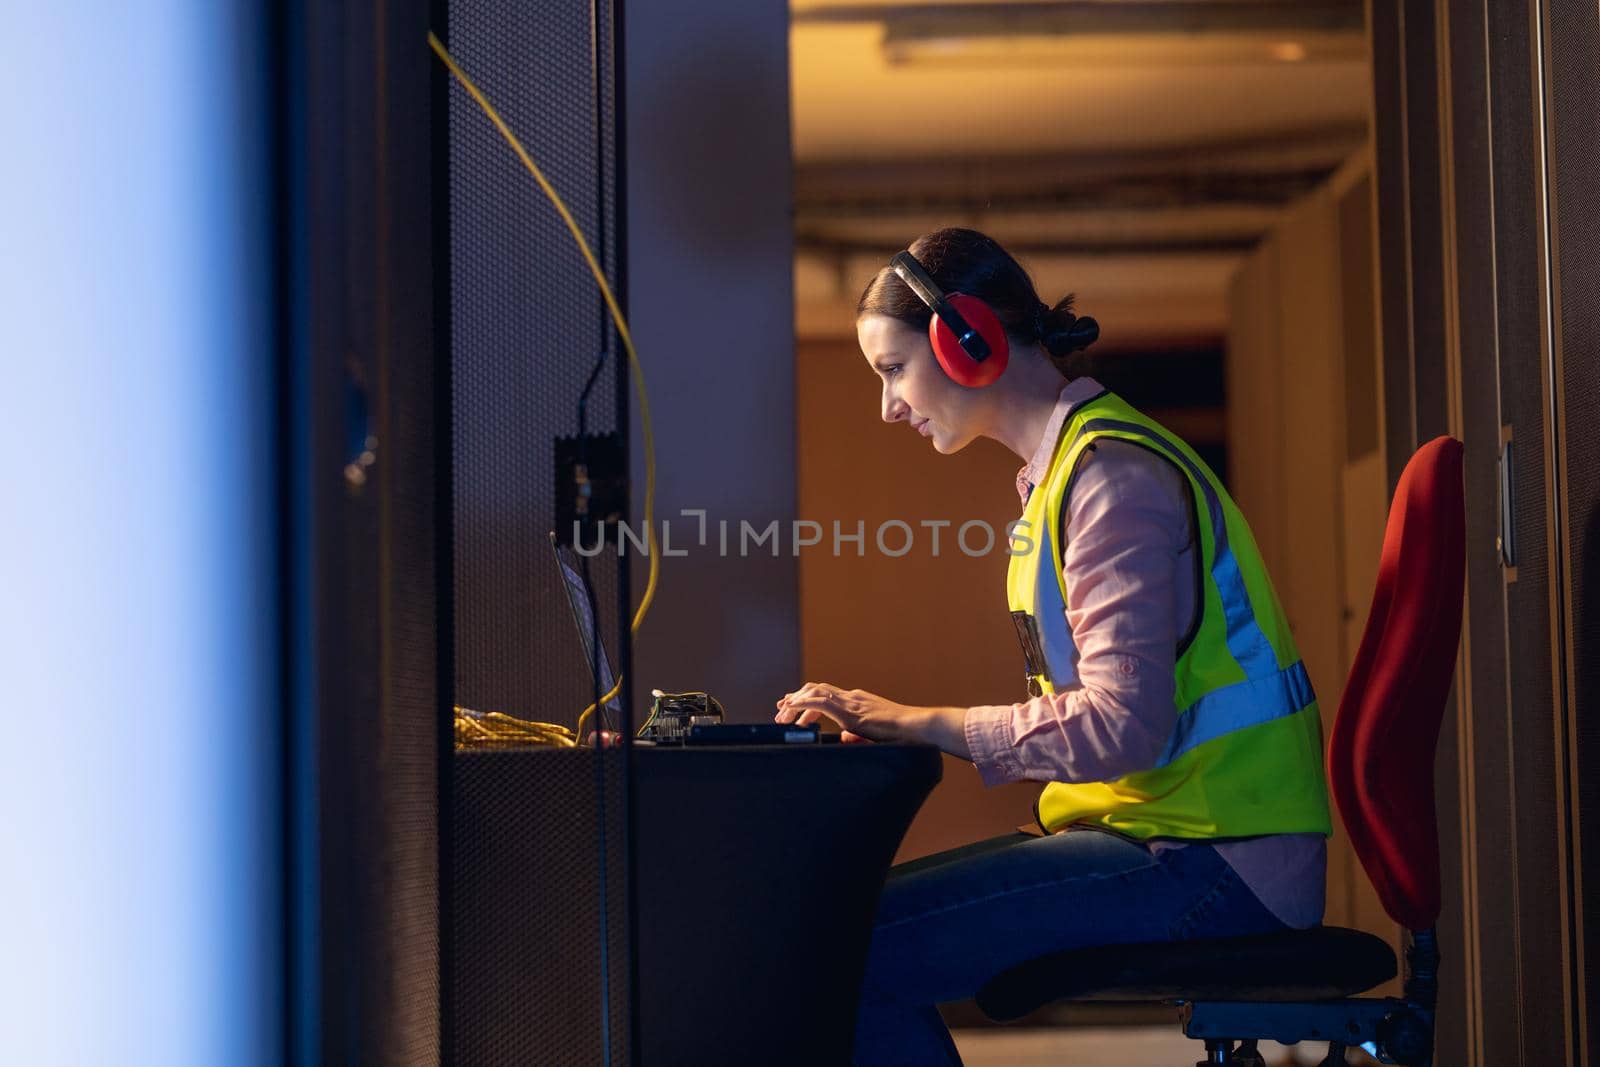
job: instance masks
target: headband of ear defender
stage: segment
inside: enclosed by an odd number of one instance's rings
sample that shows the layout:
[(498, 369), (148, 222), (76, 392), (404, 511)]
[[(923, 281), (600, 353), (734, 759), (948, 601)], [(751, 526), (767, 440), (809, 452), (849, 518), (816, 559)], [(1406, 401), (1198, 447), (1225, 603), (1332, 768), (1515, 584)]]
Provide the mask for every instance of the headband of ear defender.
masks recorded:
[(948, 376), (960, 385), (976, 388), (988, 385), (1000, 377), (1009, 362), (1009, 345), (1003, 326), (989, 305), (979, 298), (963, 293), (945, 294), (910, 251), (901, 251), (890, 260), (890, 267), (934, 313), (929, 323), (929, 339), (936, 358)]

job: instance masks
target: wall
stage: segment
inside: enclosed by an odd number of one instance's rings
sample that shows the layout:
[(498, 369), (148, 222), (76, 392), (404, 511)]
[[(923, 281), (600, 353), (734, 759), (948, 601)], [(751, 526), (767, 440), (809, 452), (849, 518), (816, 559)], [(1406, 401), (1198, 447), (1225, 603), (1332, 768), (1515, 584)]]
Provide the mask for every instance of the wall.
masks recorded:
[[(679, 516), (680, 509), (706, 509), (709, 522), (789, 523), (795, 513), (795, 429), (788, 63), (789, 8), (778, 0), (706, 0), (688, 14), (676, 5), (632, 5), (624, 21), (628, 307), (650, 390), (656, 432), (658, 517), (673, 519), (674, 549), (683, 549), (698, 521)], [(635, 702), (646, 702), (649, 688), (709, 690), (721, 698), (735, 721), (770, 719), (772, 702), (800, 679), (796, 562), (790, 555), (722, 558), (696, 546), (687, 556), (664, 559), (659, 594), (635, 645)], [(636, 410), (632, 416), (634, 519), (643, 516), (643, 441)], [(644, 567), (634, 567), (634, 601), (644, 590)]]
[[(1338, 172), (1329, 183), (1289, 210), (1243, 265), (1231, 286), (1228, 368), (1230, 395), (1229, 446), (1233, 495), (1253, 528), (1317, 693), (1327, 739), (1369, 606), (1387, 511), (1382, 458), (1376, 431), (1379, 410), (1374, 332), (1369, 163), (1364, 153)], [(1336, 814), (1329, 856), (1326, 922), (1378, 932), (1398, 945), (1396, 924), (1386, 918), (1346, 839)]]
[[(805, 679), (865, 689), (905, 703), (934, 705), (1004, 703), (1024, 697), (1022, 659), (1004, 599), (1007, 558), (1000, 550), (976, 558), (962, 553), (955, 539), (961, 523), (978, 518), (998, 530), (1021, 513), (1014, 485), (1019, 460), (995, 442), (980, 441), (954, 456), (941, 456), (905, 423), (886, 424), (881, 421), (879, 382), (852, 338), (799, 342), (796, 381), (799, 517), (823, 524), (826, 543), (804, 551), (799, 560), (802, 660)], [(898, 855), (904, 860), (1010, 830), (1033, 820), (1032, 805), (1040, 786), (1023, 782), (986, 791), (971, 763), (946, 757), (945, 776), (917, 817)], [(916, 534), (911, 551), (897, 559), (878, 552), (872, 538), (881, 523), (893, 518), (909, 523)], [(836, 557), (831, 549), (834, 522), (848, 535), (863, 522), (867, 539), (863, 556), (848, 542)], [(936, 557), (924, 521), (949, 520)], [(898, 533), (885, 534), (888, 548), (899, 549)]]

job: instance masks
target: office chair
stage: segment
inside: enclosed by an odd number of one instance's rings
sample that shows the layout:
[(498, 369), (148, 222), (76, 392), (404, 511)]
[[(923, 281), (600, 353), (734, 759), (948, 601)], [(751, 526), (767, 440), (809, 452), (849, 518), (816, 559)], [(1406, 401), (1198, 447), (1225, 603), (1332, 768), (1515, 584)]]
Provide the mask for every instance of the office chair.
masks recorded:
[(1325, 926), (1253, 937), (1083, 948), (1036, 958), (995, 976), (976, 995), (978, 1006), (995, 1021), (1011, 1021), (1055, 1000), (1176, 1002), (1185, 1034), (1205, 1042), (1206, 1064), (1265, 1067), (1256, 1042), (1328, 1041), (1323, 1067), (1345, 1063), (1346, 1048), (1363, 1047), (1382, 1062), (1431, 1067), (1438, 959), (1434, 925), (1440, 910), (1439, 856), (1433, 790), (1434, 753), (1457, 656), (1464, 594), (1465, 540), (1461, 442), (1440, 436), (1418, 450), (1403, 472), (1390, 510), (1372, 607), (1332, 730), (1327, 759), (1328, 781), (1352, 844), (1388, 915), (1407, 930), (1403, 997), (1356, 997), (1395, 976), (1396, 956), (1385, 941), (1364, 932)]

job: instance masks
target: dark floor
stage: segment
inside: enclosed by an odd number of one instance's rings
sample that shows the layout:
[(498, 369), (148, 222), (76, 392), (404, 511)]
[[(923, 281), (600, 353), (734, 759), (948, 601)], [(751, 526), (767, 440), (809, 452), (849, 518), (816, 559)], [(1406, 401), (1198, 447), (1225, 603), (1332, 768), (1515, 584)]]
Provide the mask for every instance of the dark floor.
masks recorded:
[[(1169, 1027), (980, 1028), (952, 1030), (966, 1067), (1183, 1067), (1191, 1067), (1205, 1054), (1201, 1043), (1187, 1040), (1175, 1024)], [(1326, 1054), (1326, 1045), (1306, 1044), (1290, 1048), (1267, 1042), (1261, 1049), (1270, 1067), (1311, 1067), (1321, 1063)], [(1350, 1053), (1347, 1060), (1352, 1066), (1377, 1063), (1360, 1051)]]

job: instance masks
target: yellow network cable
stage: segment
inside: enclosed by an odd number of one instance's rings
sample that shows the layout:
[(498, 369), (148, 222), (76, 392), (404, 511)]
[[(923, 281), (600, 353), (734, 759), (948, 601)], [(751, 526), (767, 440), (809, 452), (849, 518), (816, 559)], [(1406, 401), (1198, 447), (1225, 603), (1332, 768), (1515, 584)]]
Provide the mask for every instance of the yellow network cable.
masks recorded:
[(531, 744), (552, 747), (575, 747), (577, 741), (571, 730), (558, 724), (528, 721), (496, 711), (483, 712), (457, 705), (454, 709), (454, 730), (457, 747), (471, 747), (500, 744)]
[[(636, 636), (655, 594), (659, 571), (659, 550), (653, 530), (653, 515), (655, 488), (655, 459), (652, 422), (641, 365), (622, 310), (584, 236), (565, 204), (516, 136), (484, 95), (460, 67), (434, 33), (430, 31), (427, 43), (498, 130), (557, 210), (576, 242), (597, 282), (627, 353), (638, 398), (644, 437), (646, 476), (644, 515), (649, 561), (647, 585), (630, 625), (630, 635)], [(575, 734), (581, 745), (585, 722), (595, 713), (597, 704), (590, 704), (579, 716)], [(598, 700), (601, 706), (615, 698), (623, 685), (620, 673), (615, 685)]]

